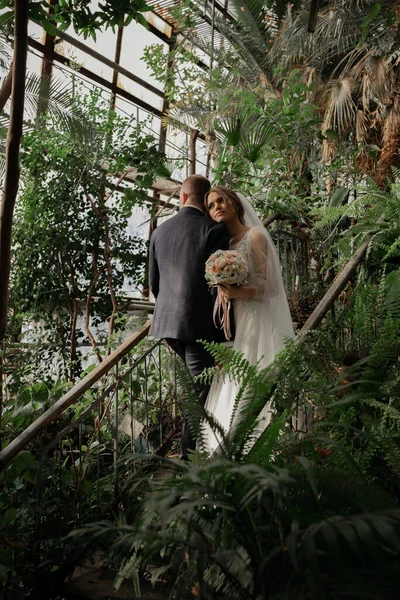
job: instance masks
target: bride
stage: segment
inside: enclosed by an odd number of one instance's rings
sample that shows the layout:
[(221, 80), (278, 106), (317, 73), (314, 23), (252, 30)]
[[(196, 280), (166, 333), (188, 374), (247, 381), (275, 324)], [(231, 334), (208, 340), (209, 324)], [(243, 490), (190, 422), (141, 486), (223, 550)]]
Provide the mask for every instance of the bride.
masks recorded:
[[(268, 366), (283, 347), (285, 339), (294, 336), (292, 321), (282, 279), (278, 256), (271, 238), (253, 208), (244, 196), (224, 186), (217, 186), (210, 189), (205, 198), (205, 210), (214, 221), (225, 224), (230, 234), (230, 249), (235, 250), (243, 256), (247, 263), (249, 272), (247, 286), (219, 285), (221, 292), (225, 299), (233, 302), (236, 335), (233, 344), (233, 349), (240, 351), (251, 365), (259, 362), (261, 368)], [(231, 425), (236, 396), (241, 386), (231, 379), (214, 377), (205, 405), (207, 412), (213, 416), (227, 433)], [(218, 447), (221, 441), (208, 424), (204, 423), (202, 430), (205, 450), (211, 453)], [(270, 411), (267, 404), (260, 416), (257, 428), (261, 432), (270, 420)]]

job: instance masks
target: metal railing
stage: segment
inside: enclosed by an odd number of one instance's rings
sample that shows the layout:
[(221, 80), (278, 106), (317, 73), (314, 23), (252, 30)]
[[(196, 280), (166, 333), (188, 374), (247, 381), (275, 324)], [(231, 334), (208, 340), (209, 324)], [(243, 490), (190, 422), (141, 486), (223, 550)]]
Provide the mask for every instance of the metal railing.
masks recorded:
[(104, 516), (118, 498), (119, 460), (135, 453), (161, 452), (164, 443), (172, 431), (178, 431), (180, 424), (177, 402), (179, 390), (176, 374), (176, 358), (162, 341), (156, 341), (143, 350), (128, 354), (111, 369), (96, 390), (91, 389), (80, 400), (79, 404), (62, 413), (62, 429), (54, 437), (49, 429), (44, 430), (33, 443), (32, 453), (37, 457), (37, 513), (45, 520), (41, 507), (46, 505), (46, 496), (59, 498), (62, 514), (68, 514), (69, 522), (76, 519), (79, 523), (90, 515)]
[(288, 222), (284, 220), (276, 220), (274, 226), (270, 227), (270, 233), (276, 246), (281, 264), (283, 281), (287, 295), (290, 295), (298, 289), (300, 281), (308, 281), (309, 277), (309, 264), (310, 260), (308, 244), (306, 240), (301, 239), (286, 226)]
[[(104, 419), (109, 424), (111, 404), (114, 416), (113, 429), (114, 458), (118, 456), (118, 440), (117, 421), (126, 416), (123, 428), (126, 432), (130, 421), (132, 437), (137, 428), (132, 425), (134, 419), (143, 425), (142, 446), (154, 450), (162, 443), (166, 433), (163, 421), (158, 423), (157, 411), (160, 416), (168, 397), (173, 419), (177, 416), (176, 399), (176, 377), (173, 383), (166, 383), (170, 373), (168, 365), (173, 363), (175, 368), (175, 357), (160, 340), (146, 348), (142, 347), (150, 326), (150, 320), (131, 336), (40, 416), (0, 452), (0, 467), (5, 467), (20, 452), (33, 444), (37, 453), (38, 438), (42, 442), (41, 452), (47, 452), (74, 430), (97, 410), (97, 429), (100, 433)], [(157, 440), (154, 436), (154, 425), (157, 421), (159, 432)], [(130, 415), (126, 414), (127, 405), (134, 411)], [(54, 432), (53, 422), (57, 423), (56, 432)]]
[[(10, 464), (11, 473), (18, 473), (18, 465), (24, 463), (29, 473), (24, 476), (29, 485), (18, 502), (23, 504), (23, 495), (35, 506), (34, 523), (31, 537), (41, 549), (52, 543), (56, 526), (58, 536), (65, 535), (78, 525), (103, 518), (114, 518), (123, 504), (123, 488), (126, 474), (131, 471), (125, 464), (133, 454), (150, 452), (164, 454), (179, 431), (182, 423), (177, 404), (182, 394), (176, 356), (163, 341), (151, 341), (146, 338), (125, 353), (97, 382), (79, 396), (79, 402), (68, 406), (45, 427), (36, 425), (36, 435), (18, 452), (17, 461)], [(6, 447), (2, 453), (3, 465), (12, 461)]]

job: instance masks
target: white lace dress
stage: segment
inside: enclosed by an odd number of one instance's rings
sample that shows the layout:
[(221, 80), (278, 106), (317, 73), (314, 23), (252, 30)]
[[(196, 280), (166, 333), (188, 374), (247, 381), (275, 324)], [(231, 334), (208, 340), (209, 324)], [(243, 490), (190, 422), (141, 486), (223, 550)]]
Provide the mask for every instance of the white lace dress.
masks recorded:
[[(268, 257), (269, 249), (265, 235), (259, 228), (254, 227), (249, 229), (237, 244), (231, 244), (230, 248), (240, 253), (246, 260), (249, 271), (248, 285), (256, 287), (256, 294), (254, 299), (239, 298), (233, 299), (235, 326), (236, 331), (233, 348), (242, 352), (245, 358), (253, 365), (260, 360), (261, 367), (265, 367), (272, 362), (275, 355), (283, 346), (283, 335), (279, 336), (277, 343), (270, 343), (274, 334), (271, 323), (266, 322), (268, 315), (266, 311), (266, 304), (269, 300), (265, 291), (266, 286), (274, 287), (274, 282), (268, 279)], [(205, 408), (222, 426), (226, 432), (229, 430), (236, 397), (240, 387), (236, 382), (227, 377), (223, 378), (216, 376), (213, 381), (206, 402)], [(203, 423), (203, 431), (204, 449), (211, 453), (217, 448), (220, 442), (213, 430), (209, 427), (208, 423)], [(268, 405), (261, 414), (260, 430), (266, 427), (271, 417)], [(270, 299), (274, 298), (274, 293), (271, 289)], [(269, 337), (266, 345), (265, 336)]]

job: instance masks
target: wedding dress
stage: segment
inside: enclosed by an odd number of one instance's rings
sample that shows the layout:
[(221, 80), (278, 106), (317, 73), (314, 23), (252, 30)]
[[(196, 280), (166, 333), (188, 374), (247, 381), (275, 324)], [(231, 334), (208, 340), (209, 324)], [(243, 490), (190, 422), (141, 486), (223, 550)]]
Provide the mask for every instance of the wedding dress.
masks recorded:
[[(271, 238), (251, 205), (242, 195), (238, 193), (245, 210), (245, 225), (251, 227), (237, 243), (231, 243), (230, 248), (240, 253), (247, 262), (249, 273), (247, 285), (255, 287), (256, 293), (253, 299), (237, 298), (233, 299), (235, 326), (236, 333), (232, 349), (240, 351), (251, 364), (259, 362), (260, 368), (265, 368), (271, 363), (278, 352), (283, 348), (285, 340), (294, 336), (293, 326), (282, 278), (278, 255)], [(213, 380), (205, 405), (205, 410), (217, 420), (227, 433), (230, 428), (236, 397), (240, 387), (237, 382), (226, 376), (223, 378), (216, 375)], [(208, 423), (204, 422), (202, 428), (203, 449), (211, 453), (218, 447), (221, 441), (218, 435), (211, 428)], [(267, 404), (260, 415), (257, 428), (260, 432), (266, 427), (271, 418), (270, 408)], [(239, 404), (235, 412), (241, 412)]]

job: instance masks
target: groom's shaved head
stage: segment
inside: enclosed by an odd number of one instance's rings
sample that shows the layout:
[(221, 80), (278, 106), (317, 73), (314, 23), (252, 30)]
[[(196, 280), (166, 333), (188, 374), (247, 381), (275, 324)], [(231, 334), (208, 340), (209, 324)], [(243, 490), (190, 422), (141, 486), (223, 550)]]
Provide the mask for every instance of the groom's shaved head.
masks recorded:
[(210, 189), (211, 185), (208, 179), (201, 175), (191, 175), (182, 183), (180, 194), (180, 201), (181, 205), (190, 204), (197, 206), (202, 209), (204, 208), (204, 198), (206, 194)]

